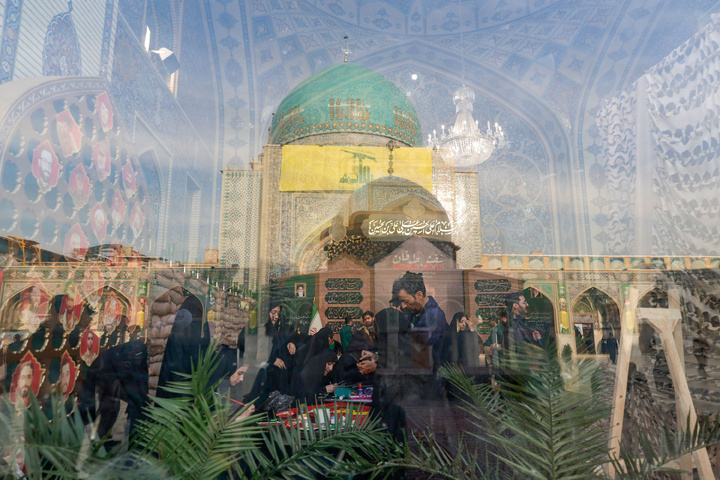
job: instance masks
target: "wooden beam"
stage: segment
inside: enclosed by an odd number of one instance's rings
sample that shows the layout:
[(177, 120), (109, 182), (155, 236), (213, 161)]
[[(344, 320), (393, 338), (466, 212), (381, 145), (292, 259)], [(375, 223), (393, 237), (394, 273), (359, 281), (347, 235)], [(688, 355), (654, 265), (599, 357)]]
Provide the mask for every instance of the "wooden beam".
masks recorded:
[[(629, 315), (633, 316), (632, 309), (621, 308), (622, 326), (620, 330), (619, 349), (615, 374), (615, 379), (609, 443), (609, 455), (619, 458), (620, 452), (620, 446), (625, 408), (628, 376), (630, 361), (633, 348), (638, 345), (638, 329), (634, 318), (625, 318)], [(631, 306), (637, 305), (638, 292), (636, 287), (631, 287), (629, 298)], [(605, 468), (611, 478), (615, 478), (615, 470), (609, 461)]]
[[(680, 309), (637, 308), (637, 318), (645, 320), (659, 333), (670, 371), (671, 378), (677, 393), (678, 425), (683, 425), (683, 430), (688, 417), (691, 430), (696, 426), (697, 416), (685, 374), (684, 367), (680, 357), (675, 339), (674, 332), (681, 319)], [(693, 453), (700, 480), (714, 480), (714, 476), (706, 448), (702, 448)]]

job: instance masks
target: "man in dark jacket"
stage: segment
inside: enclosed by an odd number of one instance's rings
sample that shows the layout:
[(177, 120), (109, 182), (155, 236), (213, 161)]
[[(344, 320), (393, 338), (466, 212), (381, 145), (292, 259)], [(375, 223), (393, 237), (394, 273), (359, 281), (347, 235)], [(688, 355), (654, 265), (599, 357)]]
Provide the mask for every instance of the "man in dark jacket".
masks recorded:
[(397, 298), (398, 286), (398, 280), (396, 280), (393, 289), (393, 294), (389, 302), (390, 306), (378, 312), (375, 318), (378, 331), (378, 342), (377, 349), (382, 367), (396, 368), (410, 366), (412, 358), (412, 341), (410, 333), (410, 322), (412, 315), (403, 310), (401, 301)]
[(432, 347), (432, 356), (433, 362), (432, 369), (434, 373), (448, 359), (449, 353), (446, 347), (445, 337), (448, 329), (448, 324), (444, 313), (433, 297), (426, 294), (426, 289), (422, 275), (418, 273), (406, 272), (399, 280), (397, 297), (415, 316), (415, 320), (412, 325), (411, 331), (426, 345)]

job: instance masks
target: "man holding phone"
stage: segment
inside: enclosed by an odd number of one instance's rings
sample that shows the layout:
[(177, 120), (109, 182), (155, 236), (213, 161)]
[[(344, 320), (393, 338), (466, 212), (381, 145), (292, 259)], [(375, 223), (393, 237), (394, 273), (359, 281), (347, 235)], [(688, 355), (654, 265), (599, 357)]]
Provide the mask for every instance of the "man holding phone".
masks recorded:
[(377, 369), (379, 356), (373, 351), (371, 346), (363, 340), (363, 337), (355, 335), (347, 350), (340, 358), (336, 368), (336, 377), (334, 381), (348, 385), (360, 383), (366, 383), (371, 379), (368, 377), (375, 373)]

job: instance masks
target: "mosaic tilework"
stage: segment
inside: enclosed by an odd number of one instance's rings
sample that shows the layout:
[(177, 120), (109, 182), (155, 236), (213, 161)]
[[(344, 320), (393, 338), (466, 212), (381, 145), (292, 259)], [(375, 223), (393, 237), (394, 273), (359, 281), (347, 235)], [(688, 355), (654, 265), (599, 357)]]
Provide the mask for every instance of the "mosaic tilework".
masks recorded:
[[(551, 163), (542, 174), (556, 174), (551, 186), (556, 202), (556, 234), (551, 247), (558, 253), (599, 252), (604, 248), (600, 224), (607, 220), (595, 205), (600, 202), (595, 184), (602, 182), (594, 130), (595, 113), (602, 100), (630, 82), (651, 65), (646, 58), (660, 59), (679, 43), (689, 28), (697, 29), (699, 14), (714, 8), (706, 2), (655, 2), (651, 0), (618, 0), (534, 3), (520, 14), (513, 10), (514, 1), (481, 8), (473, 2), (463, 3), (464, 12), (459, 18), (456, 5), (445, 2), (419, 5), (394, 2), (346, 2), (305, 1), (283, 2), (259, 0), (208, 0), (205, 14), (217, 32), (218, 54), (215, 70), (225, 95), (217, 101), (229, 112), (218, 127), (226, 132), (221, 160), (247, 163), (265, 141), (268, 124), (279, 103), (291, 89), (321, 67), (342, 61), (343, 35), (349, 33), (350, 60), (382, 72), (413, 99), (424, 128), (437, 128), (453, 116), (448, 85), (460, 82), (459, 52), (464, 51), (468, 82), (480, 93), (492, 93), (503, 109), (521, 114), (544, 145)], [(416, 73), (422, 80), (435, 75), (420, 88), (409, 83), (406, 74)], [(465, 46), (456, 35), (461, 25), (465, 34)], [(423, 107), (422, 102), (435, 106), (435, 111)], [(535, 98), (524, 98), (527, 91)], [(248, 86), (253, 80), (258, 88)]]
[(282, 218), (282, 201), (279, 189), (280, 171), (282, 150), (278, 147), (266, 146), (263, 156), (264, 170), (263, 179), (261, 220), (263, 224), (261, 231), (260, 243), (261, 247), (260, 256), (260, 272), (259, 281), (262, 283), (277, 279), (290, 268), (282, 262), (282, 236), (281, 223), (275, 220)]
[[(576, 220), (573, 213), (572, 198), (569, 193), (572, 189), (567, 175), (571, 154), (569, 149), (570, 137), (548, 108), (532, 107), (536, 122), (529, 122), (518, 113), (511, 111), (506, 106), (479, 94), (473, 108), (481, 124), (487, 121), (498, 122), (508, 134), (508, 143), (503, 150), (495, 152), (489, 160), (477, 168), (480, 178), (480, 189), (483, 242), (483, 251), (490, 253), (507, 253), (539, 251), (550, 252), (574, 251), (576, 247)], [(423, 120), (424, 135), (446, 123), (453, 115), (451, 89), (437, 87), (443, 80), (439, 75), (423, 69), (406, 68), (403, 72), (390, 78), (411, 94), (419, 115)], [(486, 84), (503, 92), (509, 82), (494, 81), (491, 73), (483, 73), (483, 79)], [(509, 88), (504, 94), (515, 99), (519, 93)], [(498, 188), (515, 183), (513, 187), (502, 195)], [(553, 211), (568, 212), (557, 217), (559, 222), (556, 226)], [(542, 117), (543, 129), (536, 129), (533, 125)], [(418, 81), (411, 81), (411, 72), (418, 72)], [(520, 102), (528, 105), (534, 101), (529, 98)], [(487, 186), (484, 181), (493, 176)], [(518, 175), (524, 179), (516, 183)], [(524, 224), (529, 225), (530, 229), (525, 229)]]
[(454, 196), (454, 181), (453, 168), (450, 159), (444, 157), (444, 153), (438, 150), (433, 150), (432, 154), (433, 180), (433, 194), (441, 204), (444, 209), (447, 213), (450, 221), (454, 223), (455, 219)]
[[(305, 246), (308, 235), (322, 228), (327, 228), (330, 224), (330, 220), (341, 211), (348, 198), (348, 193), (334, 194), (327, 193), (315, 194), (301, 194), (293, 193), (292, 198), (292, 212), (293, 228), (288, 237), (292, 239), (293, 253), (295, 258), (299, 260), (299, 256), (302, 252), (299, 249)], [(319, 240), (319, 236), (310, 240), (313, 244)]]
[(98, 79), (51, 81), (25, 93), (0, 126), (0, 151), (2, 155), (2, 190), (4, 194), (0, 205), (4, 230), (7, 234), (37, 240), (43, 248), (58, 252), (73, 253), (73, 249), (114, 242), (134, 246), (140, 251), (148, 251), (155, 234), (156, 222), (144, 177), (139, 168), (137, 154), (118, 136), (123, 127), (119, 119), (101, 114), (101, 108), (114, 108), (107, 96), (108, 83)]
[[(718, 116), (719, 110), (714, 103), (720, 89), (716, 81), (718, 70), (714, 61), (708, 57), (708, 53), (715, 52), (720, 35), (720, 20), (716, 16), (711, 23), (675, 50), (647, 73), (648, 83), (647, 95), (648, 113), (650, 120), (650, 148), (655, 156), (653, 178), (652, 252), (660, 254), (683, 254), (714, 255), (718, 253), (718, 203), (717, 194), (720, 183), (718, 177), (720, 173), (717, 135), (718, 125), (711, 118)], [(682, 87), (677, 81), (682, 78)]]
[(113, 39), (112, 35), (115, 2), (107, 2), (106, 5), (103, 32), (103, 37), (101, 51), (101, 57), (102, 65), (100, 71), (100, 76), (105, 76), (109, 75), (111, 62), (111, 44), (113, 43)]
[[(258, 105), (258, 116), (252, 115), (249, 122), (265, 125), (278, 103), (294, 85), (316, 70), (315, 59), (323, 56), (337, 62), (341, 59), (342, 33), (337, 30), (338, 23), (327, 20), (325, 13), (304, 9), (301, 3), (278, 4), (255, 1), (242, 3), (241, 11), (253, 20), (247, 28), (250, 35), (246, 47), (254, 45), (257, 73), (251, 74), (248, 70), (247, 78), (262, 77), (263, 88), (258, 95), (246, 99), (248, 107)], [(508, 29), (476, 31), (465, 27), (475, 47), (472, 51), (487, 64), (491, 55), (508, 52), (500, 67), (515, 53), (520, 58), (529, 58), (540, 70), (529, 69), (525, 76), (545, 70), (545, 79), (537, 88), (541, 95), (557, 81), (550, 67), (558, 69), (567, 79), (568, 88), (576, 88), (578, 78), (587, 73), (589, 43), (585, 40), (572, 43), (580, 35), (583, 25), (605, 26), (614, 13), (611, 1), (601, 5), (589, 4), (574, 9), (545, 4), (541, 10), (530, 15), (523, 21), (523, 28), (510, 21)], [(424, 45), (415, 43), (399, 48), (402, 44), (389, 37), (378, 38), (364, 28), (352, 32), (350, 41), (351, 57), (363, 64), (362, 58), (373, 58), (372, 67), (387, 76), (412, 97), (425, 128), (437, 128), (452, 117), (451, 92), (445, 91), (446, 97), (436, 90), (447, 83), (443, 78), (440, 82), (427, 82), (426, 91), (414, 90), (401, 72), (416, 73), (422, 78), (433, 74), (420, 66), (399, 65), (398, 58), (432, 58), (432, 63), (440, 63), (438, 56), (449, 50), (454, 53), (445, 60), (448, 68), (458, 70), (457, 53), (460, 49), (459, 39), (433, 39), (442, 50), (434, 48), (423, 51)], [(564, 222), (560, 232), (562, 249), (575, 249), (573, 205), (563, 207), (568, 213), (560, 217)], [(292, 59), (284, 61), (280, 39), (288, 36), (299, 39), (299, 47), (284, 52), (291, 55)], [(551, 132), (544, 120), (542, 133), (552, 145), (562, 144), (566, 132)], [(570, 96), (549, 98), (554, 110), (575, 103), (576, 93)], [(468, 78), (483, 78), (484, 85), (488, 78), (479, 66), (468, 60)], [(571, 155), (562, 152), (553, 156), (558, 171), (565, 171)], [(429, 122), (421, 111), (423, 101), (434, 106), (426, 112), (437, 112)], [(261, 129), (242, 138), (249, 143), (255, 137), (262, 143), (265, 132)], [(254, 152), (246, 146), (240, 146), (237, 157), (247, 160)], [(237, 21), (228, 34), (238, 40), (243, 26)], [(231, 8), (218, 2), (212, 4), (214, 16)], [(384, 41), (397, 46), (383, 51), (377, 50)], [(551, 38), (537, 45), (537, 38), (542, 34)], [(568, 181), (559, 188), (565, 193), (557, 198), (565, 199)], [(568, 124), (572, 109), (560, 116)], [(517, 90), (507, 91), (507, 98), (516, 98)], [(269, 55), (267, 63), (261, 60), (266, 49)], [(295, 54), (299, 48), (303, 50), (302, 56)], [(447, 114), (442, 114), (443, 106), (447, 107)], [(238, 20), (237, 12), (232, 12), (233, 17)], [(227, 61), (221, 56), (220, 65)]]
[(17, 44), (21, 20), (23, 0), (16, 1), (8, 1), (5, 6), (4, 19), (2, 34), (2, 38), (0, 42), (2, 49), (0, 52), (0, 84), (4, 83), (12, 79), (13, 75)]
[(513, 136), (504, 150), (495, 153), (491, 159), (478, 167), (482, 232), (482, 251), (487, 254), (512, 253), (530, 253), (534, 251), (541, 251), (547, 254), (558, 251), (554, 238), (558, 226), (554, 225), (552, 211), (556, 206), (552, 205), (550, 183), (551, 176), (547, 174), (549, 162), (538, 138), (525, 124), (512, 118), (503, 128), (513, 132)]
[(146, 0), (118, 0), (118, 8), (127, 22), (137, 39), (142, 40), (145, 33), (144, 24), (146, 9)]
[(591, 204), (596, 213), (592, 219), (597, 229), (593, 238), (601, 248), (600, 254), (629, 254), (634, 251), (635, 235), (635, 190), (637, 157), (636, 152), (636, 124), (637, 103), (633, 93), (628, 91), (607, 102), (598, 112), (596, 134), (593, 147), (587, 150), (600, 154), (599, 161), (590, 167), (590, 184), (598, 191)]
[(82, 75), (82, 66), (79, 42), (73, 21), (72, 12), (68, 11), (54, 16), (51, 21), (46, 34), (43, 52), (43, 75), (48, 76), (57, 76)]
[(223, 181), (219, 253), (220, 262), (225, 265), (238, 265), (242, 268), (254, 268), (257, 263), (259, 244), (260, 212), (260, 205), (262, 182), (262, 176), (261, 172), (226, 170), (223, 174)]
[[(621, 216), (609, 214), (605, 207), (605, 199), (615, 197), (609, 182), (612, 177), (622, 178), (623, 171), (634, 170), (634, 161), (623, 161), (617, 170), (610, 164), (605, 169), (604, 149), (603, 142), (606, 137), (599, 134), (596, 119), (599, 108), (607, 109), (607, 98), (614, 95), (618, 98), (620, 89), (635, 91), (632, 84), (648, 69), (694, 33), (698, 29), (697, 19), (704, 7), (700, 2), (670, 2), (662, 4), (649, 0), (644, 0), (625, 5), (623, 15), (614, 20), (611, 32), (612, 42), (608, 41), (602, 50), (580, 104), (578, 147), (578, 167), (584, 169), (583, 186), (586, 212), (583, 216), (586, 222), (593, 253), (626, 253), (634, 245), (611, 231)], [(633, 227), (626, 222), (622, 228), (629, 232), (624, 235), (632, 236)], [(622, 127), (623, 131), (628, 132), (627, 127)]]
[(455, 221), (455, 227), (457, 231), (455, 243), (461, 247), (457, 256), (457, 268), (471, 268), (481, 263), (482, 248), (481, 235), (481, 219), (479, 197), (478, 177), (476, 173), (461, 173), (455, 172), (455, 206), (461, 214), (457, 215)]
[[(218, 244), (218, 231), (221, 176), (216, 173), (217, 161), (206, 148), (170, 90), (157, 73), (147, 55), (132, 34), (122, 15), (119, 15), (117, 25), (111, 83), (113, 96), (117, 103), (117, 112), (134, 136), (141, 138), (147, 148), (153, 148), (157, 152), (162, 192), (160, 227), (155, 248), (157, 252), (175, 260), (182, 260), (188, 255), (192, 258), (203, 255), (195, 250)], [(200, 205), (200, 212), (187, 204), (188, 193), (200, 196), (200, 202), (195, 198), (193, 205)], [(171, 206), (186, 206), (178, 209)]]
[(469, 31), (488, 29), (512, 22), (527, 15), (532, 15), (560, 2), (555, 1), (526, 3), (522, 1), (512, 0), (490, 5), (485, 3), (464, 2), (462, 11), (458, 12), (458, 3), (447, 0), (436, 1), (419, 4), (411, 2), (382, 1), (376, 2), (358, 2), (358, 4), (336, 1), (309, 0), (308, 3), (340, 21), (345, 22), (367, 29), (389, 34), (442, 35), (459, 32), (461, 18), (463, 23), (463, 28)]

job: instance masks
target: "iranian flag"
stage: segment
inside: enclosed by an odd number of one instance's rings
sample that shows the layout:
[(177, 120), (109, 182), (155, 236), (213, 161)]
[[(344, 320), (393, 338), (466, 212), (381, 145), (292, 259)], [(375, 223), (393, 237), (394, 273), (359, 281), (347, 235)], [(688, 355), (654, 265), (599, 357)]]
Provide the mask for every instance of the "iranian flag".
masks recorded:
[(313, 301), (312, 312), (312, 318), (309, 329), (309, 335), (314, 335), (318, 330), (322, 328), (322, 323), (318, 309), (315, 301)]

